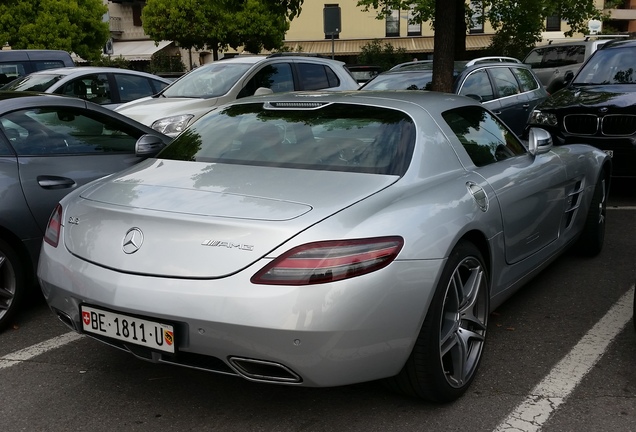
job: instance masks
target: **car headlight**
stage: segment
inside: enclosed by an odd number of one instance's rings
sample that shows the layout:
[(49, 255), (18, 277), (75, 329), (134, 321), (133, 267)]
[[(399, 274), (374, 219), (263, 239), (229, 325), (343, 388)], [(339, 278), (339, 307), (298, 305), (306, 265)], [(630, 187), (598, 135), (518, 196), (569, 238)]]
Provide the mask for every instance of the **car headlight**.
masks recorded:
[(529, 123), (534, 125), (547, 126), (557, 126), (558, 122), (556, 115), (538, 110), (534, 110), (531, 115)]
[(174, 136), (182, 132), (187, 126), (189, 122), (195, 115), (189, 114), (185, 114), (176, 116), (163, 118), (156, 121), (150, 126), (154, 129), (166, 135), (170, 136)]

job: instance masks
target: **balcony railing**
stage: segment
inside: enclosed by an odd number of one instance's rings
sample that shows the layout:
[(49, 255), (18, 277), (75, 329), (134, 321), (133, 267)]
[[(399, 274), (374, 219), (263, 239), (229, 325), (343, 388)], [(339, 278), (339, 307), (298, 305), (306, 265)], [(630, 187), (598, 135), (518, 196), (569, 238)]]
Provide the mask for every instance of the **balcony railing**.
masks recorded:
[(122, 25), (122, 21), (120, 17), (110, 17), (109, 22), (109, 28), (110, 32), (117, 33), (122, 33), (123, 31)]

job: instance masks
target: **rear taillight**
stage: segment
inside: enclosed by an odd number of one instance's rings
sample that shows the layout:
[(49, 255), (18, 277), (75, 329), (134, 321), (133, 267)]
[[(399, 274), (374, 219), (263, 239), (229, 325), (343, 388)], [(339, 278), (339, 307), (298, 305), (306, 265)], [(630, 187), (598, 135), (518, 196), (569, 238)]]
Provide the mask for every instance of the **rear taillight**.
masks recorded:
[(53, 211), (49, 219), (45, 233), (44, 237), (44, 241), (50, 245), (54, 247), (58, 246), (61, 229), (62, 221), (62, 208), (60, 204), (58, 204)]
[(336, 281), (358, 276), (378, 270), (390, 264), (397, 256), (403, 245), (403, 240), (400, 236), (362, 239), (314, 242), (296, 247), (285, 253), (273, 261), (258, 272), (251, 278), (251, 282), (257, 284), (292, 285), (304, 285), (317, 284)]

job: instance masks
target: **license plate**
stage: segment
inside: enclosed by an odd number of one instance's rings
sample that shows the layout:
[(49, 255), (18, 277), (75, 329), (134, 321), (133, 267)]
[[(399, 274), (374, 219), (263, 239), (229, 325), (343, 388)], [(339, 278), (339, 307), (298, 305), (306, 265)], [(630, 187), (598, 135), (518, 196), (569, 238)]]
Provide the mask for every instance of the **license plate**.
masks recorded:
[(174, 353), (175, 349), (174, 331), (173, 326), (166, 324), (103, 310), (88, 306), (84, 305), (80, 307), (82, 318), (82, 325), (85, 332), (111, 338), (146, 347), (151, 349)]
[(605, 153), (611, 157), (613, 157), (613, 150), (604, 150)]

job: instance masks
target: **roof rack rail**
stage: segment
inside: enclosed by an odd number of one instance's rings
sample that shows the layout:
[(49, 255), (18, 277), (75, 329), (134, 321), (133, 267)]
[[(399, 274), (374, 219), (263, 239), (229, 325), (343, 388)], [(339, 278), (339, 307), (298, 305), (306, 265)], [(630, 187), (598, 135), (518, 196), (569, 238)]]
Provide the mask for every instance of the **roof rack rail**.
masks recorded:
[(567, 42), (588, 41), (592, 39), (592, 38), (597, 39), (625, 38), (629, 38), (629, 34), (612, 35), (600, 34), (591, 34), (583, 36), (585, 37), (581, 38), (572, 38), (568, 37), (548, 39), (548, 45), (550, 45), (554, 42)]
[(268, 55), (267, 58), (278, 57), (292, 56), (309, 57), (330, 58), (330, 57), (317, 53), (294, 52), (276, 52), (278, 53), (273, 53)]
[(515, 63), (522, 63), (520, 60), (512, 57), (502, 56), (489, 56), (485, 57), (481, 57), (477, 58), (471, 60), (466, 63), (466, 67), (468, 67), (480, 63), (500, 62)]

